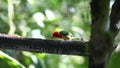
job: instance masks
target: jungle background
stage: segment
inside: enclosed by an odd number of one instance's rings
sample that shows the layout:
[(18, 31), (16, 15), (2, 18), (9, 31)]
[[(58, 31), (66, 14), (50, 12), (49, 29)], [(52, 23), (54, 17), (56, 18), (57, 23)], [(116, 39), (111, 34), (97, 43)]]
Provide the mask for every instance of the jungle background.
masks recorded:
[[(88, 41), (90, 36), (90, 28), (91, 20), (90, 9), (90, 5), (89, 7), (90, 0), (0, 0), (0, 33), (11, 34), (17, 34), (23, 37), (34, 38), (47, 39), (51, 39), (52, 33), (57, 30), (63, 30), (67, 31), (71, 33), (76, 37), (79, 38), (83, 38), (84, 41)], [(8, 50), (1, 49), (0, 54), (0, 68), (25, 68), (23, 67), (30, 68), (88, 68), (88, 59), (90, 59), (86, 56), (65, 55), (52, 54), (44, 53), (39, 53), (26, 51)], [(111, 58), (109, 66), (109, 68), (119, 68), (120, 64), (119, 66), (120, 58), (120, 51), (119, 47), (118, 47)], [(115, 1), (113, 0), (111, 2), (111, 4)], [(53, 39), (56, 40), (61, 40), (59, 39)]]

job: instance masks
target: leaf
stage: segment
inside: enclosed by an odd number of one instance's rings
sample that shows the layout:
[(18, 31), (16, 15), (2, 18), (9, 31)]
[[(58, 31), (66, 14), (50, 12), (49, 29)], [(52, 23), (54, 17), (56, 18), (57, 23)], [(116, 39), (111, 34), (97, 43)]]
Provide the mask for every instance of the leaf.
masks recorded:
[(0, 59), (4, 61), (3, 62), (7, 63), (4, 65), (0, 65), (1, 66), (5, 67), (4, 66), (6, 67), (7, 64), (9, 68), (26, 68), (24, 66), (15, 59), (11, 57), (5, 53), (1, 51), (0, 52)]

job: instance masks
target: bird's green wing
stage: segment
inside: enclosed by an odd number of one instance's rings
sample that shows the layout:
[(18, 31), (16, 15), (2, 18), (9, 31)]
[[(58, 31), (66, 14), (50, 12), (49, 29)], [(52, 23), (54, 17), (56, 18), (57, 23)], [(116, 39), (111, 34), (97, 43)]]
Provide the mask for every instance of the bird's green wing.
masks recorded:
[(63, 36), (65, 36), (69, 35), (69, 32), (65, 31), (60, 31), (60, 33), (59, 34)]

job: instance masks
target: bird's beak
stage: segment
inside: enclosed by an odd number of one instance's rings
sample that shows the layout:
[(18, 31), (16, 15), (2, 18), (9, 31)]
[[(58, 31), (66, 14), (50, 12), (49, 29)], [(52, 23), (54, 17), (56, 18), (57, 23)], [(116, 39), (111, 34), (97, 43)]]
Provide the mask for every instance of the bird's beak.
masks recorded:
[(53, 36), (50, 38), (53, 39), (55, 37)]

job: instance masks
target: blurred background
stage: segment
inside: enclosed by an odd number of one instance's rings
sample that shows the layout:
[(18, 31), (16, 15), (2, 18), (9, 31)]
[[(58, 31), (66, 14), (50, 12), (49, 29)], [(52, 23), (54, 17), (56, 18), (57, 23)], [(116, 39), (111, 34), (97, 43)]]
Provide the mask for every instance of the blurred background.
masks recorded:
[[(89, 0), (0, 0), (0, 33), (11, 34), (17, 34), (24, 37), (32, 38), (51, 39), (52, 33), (57, 30), (63, 30), (67, 31), (71, 33), (76, 37), (80, 38), (84, 38), (84, 40), (89, 40), (90, 32), (90, 23), (91, 21), (89, 4)], [(2, 50), (0, 53), (0, 68), (20, 68), (24, 67), (29, 68), (87, 68), (88, 66), (88, 58), (86, 57), (81, 56), (63, 55), (52, 54), (40, 53), (31, 52), (25, 51), (7, 50)]]
[[(75, 37), (84, 39), (84, 41), (88, 41), (89, 40), (90, 32), (90, 26), (91, 20), (90, 11), (89, 0), (0, 0), (0, 33), (11, 34), (17, 34), (24, 37), (32, 38), (51, 39), (52, 33), (57, 30), (64, 30), (69, 32), (73, 34)], [(5, 50), (1, 49), (0, 54), (0, 68), (25, 68), (23, 67), (30, 68), (88, 68), (88, 57), (81, 56), (63, 55), (40, 53), (25, 51), (7, 50)]]

